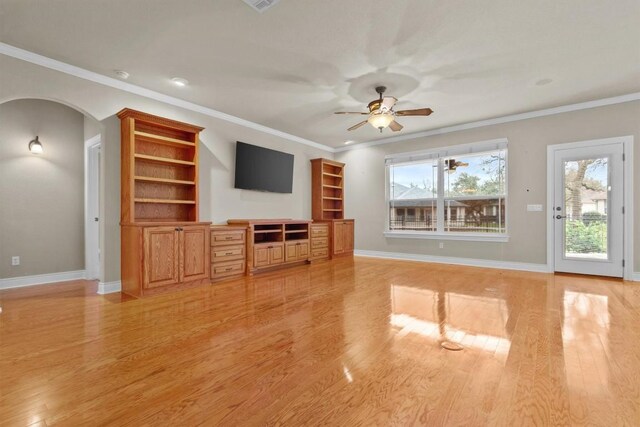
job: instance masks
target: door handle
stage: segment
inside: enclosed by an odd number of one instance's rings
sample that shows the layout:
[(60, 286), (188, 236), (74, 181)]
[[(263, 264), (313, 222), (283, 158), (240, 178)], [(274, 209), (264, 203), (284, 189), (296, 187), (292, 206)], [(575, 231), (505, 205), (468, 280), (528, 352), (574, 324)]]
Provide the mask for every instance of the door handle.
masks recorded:
[(557, 214), (555, 218), (558, 219), (566, 218), (566, 216), (558, 215)]
[(97, 218), (96, 216), (94, 219), (95, 222), (98, 222), (99, 220), (98, 216)]

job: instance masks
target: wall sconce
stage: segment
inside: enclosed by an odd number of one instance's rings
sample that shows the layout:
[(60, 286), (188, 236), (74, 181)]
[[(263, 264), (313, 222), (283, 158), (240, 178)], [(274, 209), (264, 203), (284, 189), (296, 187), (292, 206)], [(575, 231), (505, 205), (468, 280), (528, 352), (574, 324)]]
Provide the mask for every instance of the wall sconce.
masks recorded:
[(39, 154), (43, 153), (43, 147), (39, 140), (39, 136), (36, 136), (35, 139), (30, 141), (28, 146), (31, 153), (34, 154)]

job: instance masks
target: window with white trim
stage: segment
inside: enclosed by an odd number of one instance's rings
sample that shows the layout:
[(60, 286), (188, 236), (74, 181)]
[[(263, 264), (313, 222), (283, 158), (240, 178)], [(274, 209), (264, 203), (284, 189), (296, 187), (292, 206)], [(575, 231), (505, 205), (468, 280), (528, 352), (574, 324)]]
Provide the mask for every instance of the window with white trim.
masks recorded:
[(507, 175), (507, 140), (497, 140), (419, 152), (392, 155), (386, 158), (387, 181), (386, 186), (388, 217), (386, 230), (389, 235), (436, 236), (471, 236), (496, 237), (506, 237)]

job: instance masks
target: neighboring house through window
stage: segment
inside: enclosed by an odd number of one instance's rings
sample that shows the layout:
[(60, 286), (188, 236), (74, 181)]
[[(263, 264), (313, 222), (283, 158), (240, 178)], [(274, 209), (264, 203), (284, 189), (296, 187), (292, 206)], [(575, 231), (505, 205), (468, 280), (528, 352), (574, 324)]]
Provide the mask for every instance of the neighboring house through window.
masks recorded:
[(386, 234), (391, 237), (451, 237), (462, 238), (466, 236), (475, 240), (505, 240), (507, 229), (506, 223), (507, 207), (507, 140), (497, 140), (418, 152), (392, 155), (386, 158), (388, 215)]

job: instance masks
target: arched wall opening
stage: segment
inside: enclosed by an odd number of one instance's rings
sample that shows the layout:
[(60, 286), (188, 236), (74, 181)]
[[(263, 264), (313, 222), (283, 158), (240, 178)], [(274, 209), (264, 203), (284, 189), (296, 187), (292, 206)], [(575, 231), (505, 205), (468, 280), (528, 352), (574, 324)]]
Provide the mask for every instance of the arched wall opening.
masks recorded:
[[(100, 258), (104, 244), (104, 228), (100, 222), (104, 189), (101, 184), (103, 171), (100, 149), (104, 131), (103, 125), (91, 115), (77, 107), (56, 99), (23, 97), (0, 100), (0, 243), (0, 288), (81, 278), (104, 280), (104, 260)], [(29, 149), (29, 142), (37, 136), (43, 147), (42, 154), (33, 154)], [(93, 203), (90, 211), (89, 200)]]

